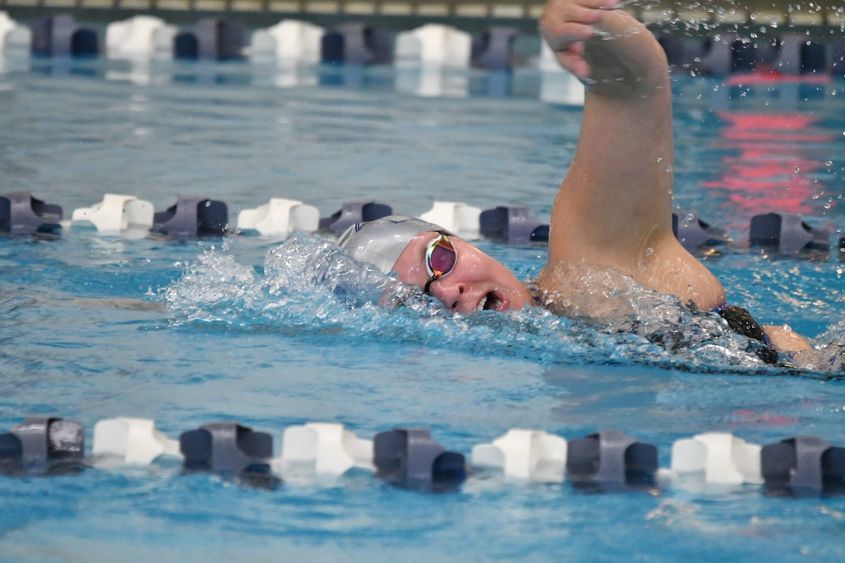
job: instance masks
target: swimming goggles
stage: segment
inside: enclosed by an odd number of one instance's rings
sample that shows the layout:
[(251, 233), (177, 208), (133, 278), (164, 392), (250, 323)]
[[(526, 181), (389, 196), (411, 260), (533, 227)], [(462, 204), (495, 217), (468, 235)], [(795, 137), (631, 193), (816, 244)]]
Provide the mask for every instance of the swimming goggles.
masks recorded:
[(433, 282), (449, 274), (455, 267), (457, 260), (457, 253), (448, 235), (442, 232), (438, 232), (438, 236), (433, 239), (428, 244), (426, 248), (425, 261), (426, 268), (429, 278), (425, 284), (423, 290), (424, 294), (430, 294), (430, 287)]

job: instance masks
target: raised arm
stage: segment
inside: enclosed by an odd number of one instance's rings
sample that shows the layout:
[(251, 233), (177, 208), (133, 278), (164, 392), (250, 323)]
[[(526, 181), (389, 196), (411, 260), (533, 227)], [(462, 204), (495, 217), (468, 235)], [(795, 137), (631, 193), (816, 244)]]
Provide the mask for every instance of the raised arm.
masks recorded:
[(539, 281), (546, 290), (557, 290), (561, 284), (551, 273), (561, 263), (587, 262), (625, 272), (647, 287), (672, 294), (706, 309), (720, 304), (725, 295), (719, 282), (673, 238), (671, 227), (671, 209), (673, 178), (672, 104), (667, 61), (663, 50), (645, 26), (607, 0), (548, 0), (539, 26), (561, 65), (583, 80), (587, 89), (581, 133), (574, 160), (556, 198), (552, 214), (548, 265)]

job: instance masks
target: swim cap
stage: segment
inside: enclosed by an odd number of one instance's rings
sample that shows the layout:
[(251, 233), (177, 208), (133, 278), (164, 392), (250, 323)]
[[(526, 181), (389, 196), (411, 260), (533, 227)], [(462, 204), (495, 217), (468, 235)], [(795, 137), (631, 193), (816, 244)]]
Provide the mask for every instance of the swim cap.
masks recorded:
[(349, 227), (339, 238), (338, 245), (357, 260), (372, 264), (385, 274), (390, 273), (399, 257), (410, 242), (418, 235), (425, 232), (448, 232), (437, 225), (417, 218), (393, 215), (365, 223), (357, 223)]

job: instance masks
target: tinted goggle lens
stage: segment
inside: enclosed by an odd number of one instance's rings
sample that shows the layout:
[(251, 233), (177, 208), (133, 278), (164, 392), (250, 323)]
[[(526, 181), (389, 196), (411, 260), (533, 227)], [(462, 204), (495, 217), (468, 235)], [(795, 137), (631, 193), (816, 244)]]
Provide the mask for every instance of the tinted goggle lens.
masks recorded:
[(447, 236), (441, 234), (429, 244), (426, 254), (426, 267), (429, 276), (435, 280), (449, 273), (454, 269), (457, 259), (457, 255), (453, 245)]

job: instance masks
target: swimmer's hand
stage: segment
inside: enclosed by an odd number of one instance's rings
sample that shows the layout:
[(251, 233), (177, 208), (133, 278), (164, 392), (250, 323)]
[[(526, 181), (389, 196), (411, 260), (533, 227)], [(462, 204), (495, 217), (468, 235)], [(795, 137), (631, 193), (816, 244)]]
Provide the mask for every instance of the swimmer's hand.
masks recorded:
[(653, 98), (662, 91), (664, 99), (658, 100), (655, 106), (660, 113), (664, 111), (664, 102), (670, 101), (667, 63), (665, 54), (657, 41), (644, 25), (620, 8), (619, 0), (548, 0), (540, 21), (540, 28), (543, 36), (555, 54), (559, 63), (587, 85), (588, 93), (625, 102), (627, 110), (632, 111), (628, 102)]
[(585, 80), (590, 77), (591, 69), (584, 55), (585, 41), (595, 36), (597, 32), (595, 25), (600, 21), (605, 11), (615, 9), (619, 4), (618, 0), (547, 0), (539, 25), (542, 35), (555, 54), (560, 65), (580, 79)]

